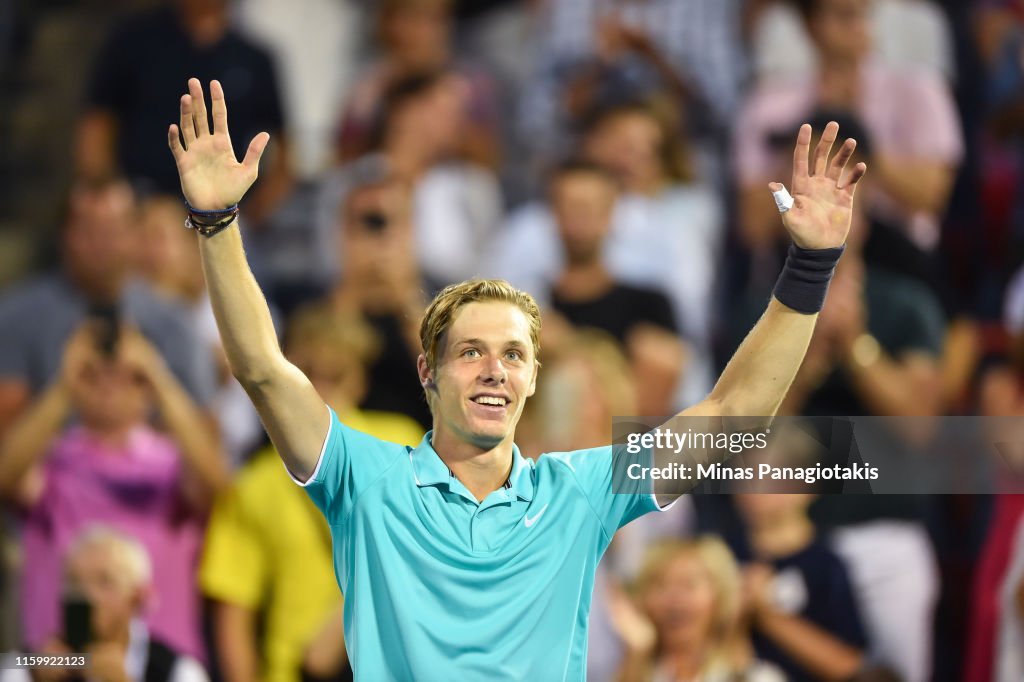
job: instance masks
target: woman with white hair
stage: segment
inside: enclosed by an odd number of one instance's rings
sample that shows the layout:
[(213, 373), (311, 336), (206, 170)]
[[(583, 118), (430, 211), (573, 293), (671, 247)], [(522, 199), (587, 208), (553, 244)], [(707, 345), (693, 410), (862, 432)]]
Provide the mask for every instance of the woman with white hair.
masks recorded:
[(141, 616), (152, 593), (152, 567), (148, 553), (140, 542), (108, 526), (94, 525), (84, 530), (75, 540), (64, 560), (64, 613), (63, 632), (54, 634), (36, 654), (42, 656), (64, 656), (74, 660), (78, 654), (88, 654), (87, 663), (81, 668), (37, 668), (30, 671), (24, 664), (25, 655), (10, 656), (0, 672), (0, 682), (85, 680), (97, 682), (208, 682), (207, 673), (195, 659), (179, 654), (162, 642), (152, 637)]

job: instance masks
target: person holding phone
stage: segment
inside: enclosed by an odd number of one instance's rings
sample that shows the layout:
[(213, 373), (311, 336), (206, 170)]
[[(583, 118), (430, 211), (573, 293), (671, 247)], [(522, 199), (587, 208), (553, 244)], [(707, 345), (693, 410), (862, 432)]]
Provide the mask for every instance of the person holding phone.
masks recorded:
[(145, 547), (135, 539), (106, 526), (97, 525), (87, 528), (76, 538), (64, 560), (64, 591), (62, 632), (51, 637), (35, 654), (53, 656), (87, 654), (89, 658), (85, 669), (53, 669), (0, 668), (0, 682), (70, 682), (77, 679), (92, 682), (208, 682), (208, 675), (195, 658), (182, 655), (152, 635), (140, 617), (152, 597), (152, 565)]
[[(156, 634), (187, 653), (201, 657), (198, 594), (193, 577), (202, 535), (202, 519), (217, 492), (228, 485), (226, 461), (216, 437), (206, 426), (202, 414), (169, 369), (158, 350), (133, 328), (119, 327), (116, 319), (100, 315), (75, 333), (65, 349), (61, 373), (37, 401), (10, 429), (0, 442), (0, 495), (20, 511), (25, 566), (20, 585), (22, 628), (27, 646), (35, 649), (56, 630), (60, 619), (60, 558), (85, 526), (101, 521), (130, 533), (146, 546), (153, 561), (154, 600), (147, 617)], [(149, 425), (155, 407), (164, 430)]]

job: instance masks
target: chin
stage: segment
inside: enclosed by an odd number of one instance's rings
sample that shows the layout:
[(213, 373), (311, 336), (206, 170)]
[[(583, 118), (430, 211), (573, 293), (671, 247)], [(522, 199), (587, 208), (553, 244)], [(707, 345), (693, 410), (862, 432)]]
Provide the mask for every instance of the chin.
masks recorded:
[(512, 432), (506, 424), (490, 423), (488, 424), (478, 424), (470, 427), (467, 431), (471, 441), (477, 446), (489, 449), (494, 447), (501, 443)]

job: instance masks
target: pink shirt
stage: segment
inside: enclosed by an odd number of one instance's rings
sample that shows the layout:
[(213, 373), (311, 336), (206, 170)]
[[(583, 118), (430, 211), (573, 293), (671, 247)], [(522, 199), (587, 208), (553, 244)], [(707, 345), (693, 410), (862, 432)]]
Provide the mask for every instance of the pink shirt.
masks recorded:
[(25, 640), (30, 648), (36, 648), (53, 635), (62, 633), (61, 594), (63, 556), (79, 533), (92, 524), (107, 524), (139, 540), (148, 550), (152, 564), (154, 592), (145, 619), (153, 634), (180, 652), (204, 659), (200, 636), (199, 599), (195, 581), (197, 556), (202, 532), (201, 521), (189, 513), (180, 498), (181, 464), (177, 446), (167, 437), (146, 426), (133, 430), (124, 446), (116, 448), (100, 443), (80, 425), (70, 428), (56, 440), (45, 463), (45, 488), (37, 504), (27, 511), (23, 532), (24, 566), (21, 584), (21, 608)]
[[(868, 133), (875, 153), (882, 151), (891, 158), (941, 162), (951, 167), (957, 166), (965, 153), (958, 113), (948, 88), (939, 75), (923, 71), (897, 71), (869, 62), (862, 69), (861, 95), (856, 112)], [(766, 184), (770, 181), (790, 182), (792, 171), (791, 144), (780, 154), (767, 143), (773, 133), (792, 133), (794, 141), (797, 127), (815, 109), (818, 96), (816, 76), (760, 84), (746, 101), (738, 119), (735, 133), (734, 164), (742, 186)], [(877, 189), (872, 197), (873, 208), (883, 216), (906, 229), (910, 237), (923, 248), (932, 248), (937, 243), (939, 216), (908, 209)]]

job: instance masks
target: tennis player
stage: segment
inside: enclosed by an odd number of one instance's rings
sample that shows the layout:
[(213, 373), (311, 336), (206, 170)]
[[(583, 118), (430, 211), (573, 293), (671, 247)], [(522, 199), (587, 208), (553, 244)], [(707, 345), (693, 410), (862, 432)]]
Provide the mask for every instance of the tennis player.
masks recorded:
[[(515, 428), (538, 379), (540, 315), (533, 298), (502, 281), (476, 280), (447, 287), (429, 305), (422, 323), (418, 376), (433, 415), (433, 428), (415, 449), (382, 441), (343, 425), (300, 371), (281, 352), (263, 296), (247, 264), (237, 223), (237, 204), (254, 181), (269, 134), (258, 134), (239, 163), (231, 149), (224, 92), (217, 80), (210, 83), (212, 131), (200, 81), (192, 78), (180, 103), (180, 123), (169, 127), (168, 138), (190, 211), (188, 223), (198, 234), (207, 286), (232, 372), (246, 389), (288, 471), (322, 511), (330, 524), (337, 580), (344, 596), (345, 641), (357, 680), (584, 680), (587, 632), (595, 569), (616, 530), (642, 514), (667, 508), (674, 496), (646, 488), (643, 495), (612, 493), (612, 447), (544, 455), (535, 462), (523, 458), (514, 443)], [(792, 198), (777, 182), (771, 186), (794, 244), (767, 310), (732, 358), (709, 397), (680, 415), (774, 415), (800, 365), (849, 229), (855, 186), (867, 169), (862, 163), (845, 171), (856, 142), (847, 140), (829, 164), (839, 125), (830, 122), (811, 158), (811, 127), (801, 127), (795, 148)]]

